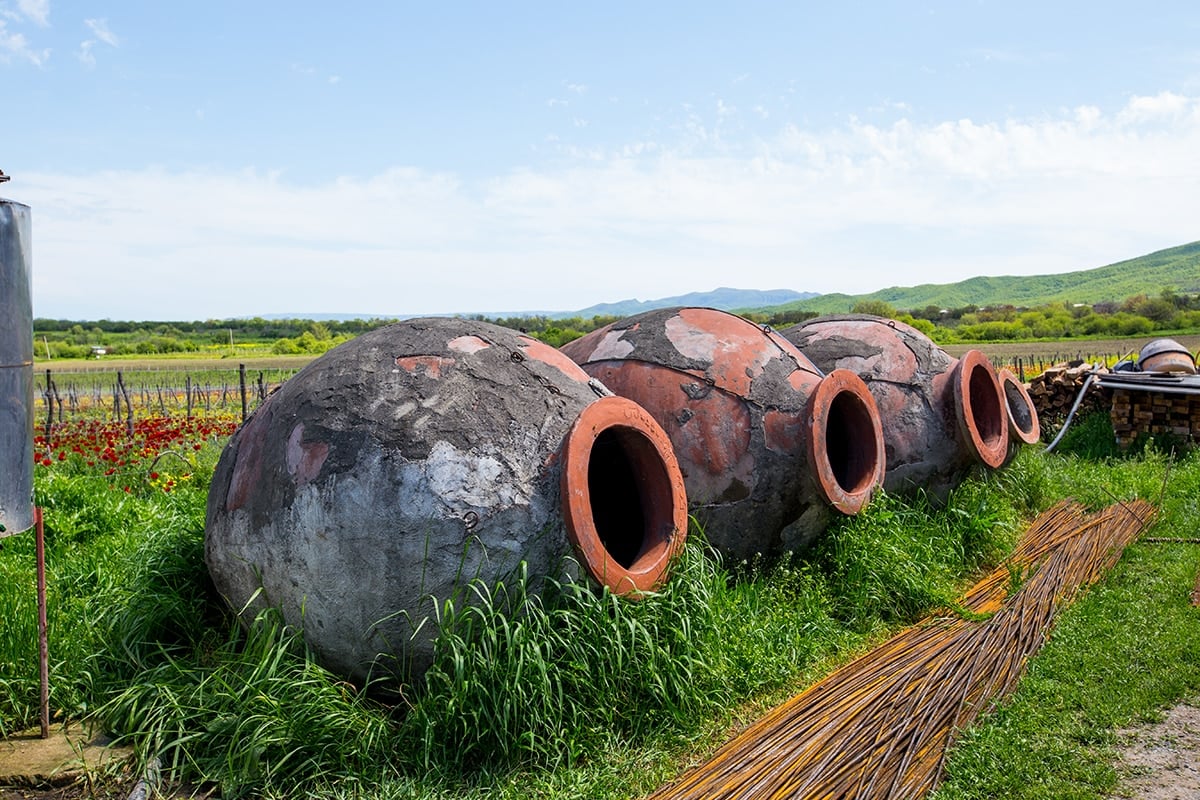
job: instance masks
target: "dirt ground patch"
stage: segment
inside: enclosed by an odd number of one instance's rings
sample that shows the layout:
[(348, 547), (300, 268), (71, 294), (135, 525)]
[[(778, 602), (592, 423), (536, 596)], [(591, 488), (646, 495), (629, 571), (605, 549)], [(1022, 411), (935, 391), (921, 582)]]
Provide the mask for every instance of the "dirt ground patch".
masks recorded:
[(1119, 731), (1121, 763), (1118, 767), (1122, 774), (1121, 787), (1116, 797), (1138, 800), (1195, 800), (1200, 797), (1200, 697), (1174, 706), (1160, 723)]

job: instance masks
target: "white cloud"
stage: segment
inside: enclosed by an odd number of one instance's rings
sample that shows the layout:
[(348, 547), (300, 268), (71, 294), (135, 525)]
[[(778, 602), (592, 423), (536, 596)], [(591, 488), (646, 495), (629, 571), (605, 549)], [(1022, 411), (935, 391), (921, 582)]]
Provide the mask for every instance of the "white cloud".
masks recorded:
[(119, 39), (109, 28), (106, 19), (85, 19), (85, 24), (93, 33), (98, 40), (113, 47), (119, 47)]
[(17, 5), (21, 15), (38, 25), (43, 27), (48, 26), (49, 9), (49, 0), (18, 0)]
[(901, 101), (884, 101), (883, 103), (873, 106), (868, 109), (872, 114), (879, 114), (891, 112), (895, 112), (901, 114), (912, 113), (913, 109), (908, 103)]
[(1122, 113), (1123, 122), (1135, 123), (1148, 122), (1177, 116), (1190, 110), (1194, 111), (1194, 102), (1187, 97), (1169, 92), (1163, 92), (1154, 96), (1134, 96)]
[(95, 47), (98, 42), (117, 48), (120, 44), (118, 37), (110, 30), (105, 19), (84, 19), (85, 24), (92, 32), (95, 38), (87, 39), (81, 42), (77, 54), (78, 60), (85, 66), (91, 69), (96, 66)]
[(9, 62), (15, 57), (29, 62), (36, 66), (41, 67), (49, 60), (51, 51), (47, 49), (38, 50), (32, 47), (23, 34), (9, 32), (5, 20), (0, 20), (0, 61)]
[(658, 149), (658, 145), (652, 141), (637, 141), (625, 145), (621, 148), (620, 155), (623, 158), (637, 157), (651, 152)]
[(1082, 131), (1089, 131), (1093, 129), (1095, 125), (1102, 120), (1102, 113), (1100, 109), (1094, 106), (1080, 106), (1074, 110), (1074, 116), (1076, 122)]
[(468, 182), (453, 174), (398, 167), (366, 180), (345, 178), (315, 186), (264, 172), (182, 173), (151, 170), (81, 176), (22, 175), (23, 200), (33, 206), (38, 232), (35, 305), (41, 315), (76, 317), (190, 318), (251, 313), (337, 311), (385, 314), (579, 308), (601, 300), (662, 296), (724, 285), (852, 292), (985, 275), (1049, 273), (1093, 267), (1199, 238), (1195, 214), (1200, 192), (1200, 97), (1158, 95), (1132, 98), (1119, 110), (1079, 107), (1050, 118), (872, 125), (857, 121), (826, 131), (784, 126), (771, 138), (739, 143), (641, 141), (613, 149), (559, 150), (558, 160)]

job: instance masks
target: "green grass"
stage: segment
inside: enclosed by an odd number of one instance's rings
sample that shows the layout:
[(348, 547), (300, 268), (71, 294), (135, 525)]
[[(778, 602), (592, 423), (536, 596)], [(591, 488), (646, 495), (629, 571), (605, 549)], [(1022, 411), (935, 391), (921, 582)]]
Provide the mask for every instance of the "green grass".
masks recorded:
[[(201, 453), (207, 472), (168, 495), (136, 484), (130, 493), (109, 490), (107, 481), (79, 471), (39, 471), (36, 496), (47, 512), (53, 708), (73, 719), (92, 714), (137, 745), (141, 758), (157, 756), (174, 777), (218, 783), (224, 795), (418, 798), (629, 797), (646, 794), (716, 748), (735, 730), (867, 646), (936, 607), (950, 605), (967, 584), (1001, 561), (1029, 518), (1068, 494), (1096, 507), (1136, 495), (1165, 501), (1159, 534), (1180, 536), (1197, 516), (1200, 458), (1172, 456), (1151, 443), (1133, 457), (1104, 449), (1104, 425), (1082, 419), (1054, 456), (1028, 449), (1003, 471), (965, 481), (941, 510), (919, 499), (880, 498), (867, 513), (832, 526), (817, 548), (773, 563), (721, 564), (694, 534), (664, 591), (633, 604), (578, 585), (551, 583), (539, 594), (520, 573), (493, 585), (474, 584), (439, 606), (444, 633), (425, 684), (397, 693), (368, 693), (329, 674), (311, 659), (301, 636), (268, 613), (244, 630), (212, 591), (203, 565), (203, 500), (216, 448)], [(976, 790), (996, 764), (1028, 764), (1028, 784), (1103, 786), (1111, 777), (1111, 729), (1200, 688), (1196, 611), (1179, 607), (1200, 560), (1193, 546), (1136, 545), (1111, 579), (1070, 610), (1012, 702), (967, 737), (954, 757), (945, 796), (1010, 796), (1014, 789)], [(31, 534), (3, 540), (0, 565), (0, 721), (6, 732), (36, 722), (36, 673)]]
[[(193, 650), (208, 633), (207, 624), (221, 616), (207, 591), (207, 574), (196, 563), (202, 556), (202, 524), (207, 478), (213, 468), (211, 457), (187, 488), (167, 495), (142, 482), (132, 482), (132, 492), (109, 489), (109, 479), (101, 475), (77, 475), (68, 471), (37, 476), (36, 503), (44, 509), (47, 546), (47, 586), (53, 709), (77, 717), (88, 712), (110, 688), (134, 677), (145, 662), (146, 651)], [(36, 600), (34, 573), (34, 534), (30, 532), (0, 541), (0, 645), (0, 733), (29, 725), (37, 719)]]
[[(1200, 696), (1200, 609), (1191, 606), (1189, 595), (1200, 568), (1200, 545), (1138, 542), (1131, 546), (1111, 576), (1064, 612), (1044, 648), (1032, 662), (1012, 699), (967, 732), (950, 756), (946, 780), (935, 795), (938, 800), (977, 798), (1106, 798), (1117, 788), (1116, 730), (1156, 718), (1161, 711), (1185, 698)], [(1071, 493), (1096, 505), (1137, 494), (1162, 503), (1158, 520), (1147, 535), (1156, 538), (1195, 538), (1200, 517), (1200, 458), (1195, 452), (1177, 461), (1153, 443), (1144, 443), (1139, 457), (1103, 453), (1104, 417), (1099, 414), (1085, 421), (1074, 445), (1064, 437), (1065, 457), (1023, 460), (1028, 484), (1040, 487), (1039, 494)]]
[(1158, 711), (1200, 691), (1200, 611), (1190, 606), (1187, 590), (1200, 567), (1200, 550), (1194, 545), (1137, 544), (1131, 548), (1109, 579), (1064, 613), (1046, 646), (1032, 663), (1012, 700), (967, 732), (950, 757), (947, 778), (935, 797), (941, 800), (952, 798), (1106, 798), (1116, 787), (1116, 729), (1153, 719)]

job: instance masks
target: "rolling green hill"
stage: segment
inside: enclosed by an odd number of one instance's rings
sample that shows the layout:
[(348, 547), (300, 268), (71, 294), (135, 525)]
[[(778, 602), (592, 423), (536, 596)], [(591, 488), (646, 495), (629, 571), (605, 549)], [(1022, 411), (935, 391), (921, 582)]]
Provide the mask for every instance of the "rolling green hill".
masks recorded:
[(756, 311), (777, 312), (791, 310), (805, 310), (823, 314), (845, 312), (861, 300), (881, 300), (900, 310), (923, 309), (929, 305), (952, 309), (971, 305), (984, 306), (1005, 304), (1021, 307), (1031, 307), (1053, 302), (1089, 303), (1117, 302), (1139, 294), (1154, 296), (1169, 288), (1179, 293), (1200, 293), (1200, 241), (1094, 269), (1050, 275), (1032, 276), (975, 277), (954, 284), (926, 284), (909, 287), (892, 287), (862, 295), (828, 294)]

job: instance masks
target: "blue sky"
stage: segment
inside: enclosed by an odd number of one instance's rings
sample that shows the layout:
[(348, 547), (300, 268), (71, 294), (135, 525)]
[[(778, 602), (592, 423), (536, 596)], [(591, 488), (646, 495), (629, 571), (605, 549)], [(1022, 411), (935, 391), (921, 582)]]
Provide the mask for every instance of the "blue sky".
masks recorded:
[(421, 314), (573, 309), (632, 297), (647, 299), (725, 286), (853, 293), (982, 275), (1055, 273), (1089, 268), (1200, 239), (1200, 8), (1193, 3), (1007, 2), (474, 3), (146, 2), (0, 0), (0, 169), (14, 178), (0, 192), (33, 208), (35, 315), (81, 319), (202, 319), (277, 313)]

